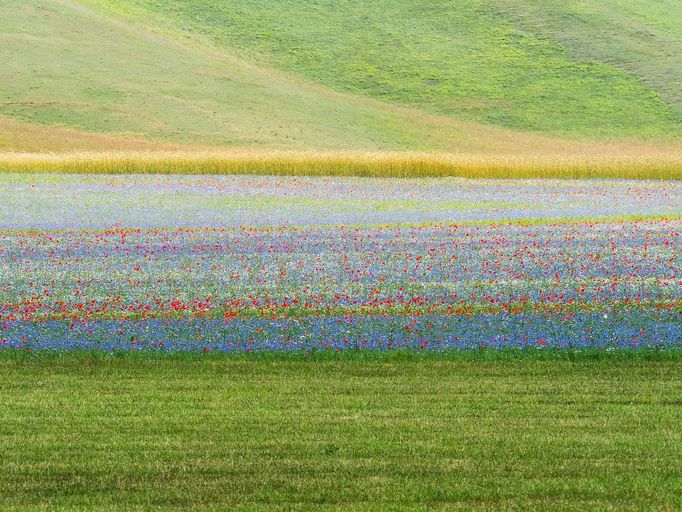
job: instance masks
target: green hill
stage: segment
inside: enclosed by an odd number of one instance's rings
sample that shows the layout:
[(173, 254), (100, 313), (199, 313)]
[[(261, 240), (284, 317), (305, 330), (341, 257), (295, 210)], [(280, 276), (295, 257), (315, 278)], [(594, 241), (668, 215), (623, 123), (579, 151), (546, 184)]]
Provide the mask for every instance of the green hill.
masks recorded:
[[(510, 2), (377, 0), (372, 2), (320, 0), (163, 0), (7, 0), (0, 5), (0, 147), (8, 150), (69, 148), (170, 147), (174, 145), (260, 147), (288, 149), (436, 150), (440, 151), (507, 152), (572, 148), (576, 141), (627, 139), (669, 141), (682, 135), (682, 2), (667, 0), (651, 4), (638, 0), (592, 2), (526, 1)], [(33, 137), (21, 135), (48, 129), (51, 136)], [(79, 139), (78, 133), (98, 134)]]

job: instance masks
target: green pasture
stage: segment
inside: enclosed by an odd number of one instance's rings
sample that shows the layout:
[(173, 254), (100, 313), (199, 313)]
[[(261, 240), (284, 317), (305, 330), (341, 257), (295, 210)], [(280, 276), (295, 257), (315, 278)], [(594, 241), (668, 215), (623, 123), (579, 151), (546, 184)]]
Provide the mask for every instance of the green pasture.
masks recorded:
[(682, 12), (679, 1), (667, 0), (654, 5), (638, 0), (589, 3), (567, 2), (397, 1), (288, 1), (147, 0), (9, 0), (0, 5), (0, 150), (28, 151), (237, 147), (241, 148), (460, 151), (479, 154), (517, 154), (583, 151), (618, 139), (628, 150), (637, 139), (647, 145), (678, 144), (682, 127), (681, 87)]
[(302, 76), (338, 91), (365, 96), (438, 114), (487, 124), (551, 134), (594, 137), (669, 136), (682, 128), (682, 66), (678, 57), (682, 51), (682, 6), (673, 0), (652, 4), (638, 0), (595, 2), (503, 2), (430, 0), (419, 2), (382, 0), (378, 1), (288, 0), (239, 0), (227, 3), (217, 0), (87, 0), (145, 25), (205, 38), (221, 50), (239, 54), (247, 60)]
[(451, 355), (370, 354), (362, 353), (338, 355), (176, 356), (31, 355), (4, 352), (0, 357), (0, 461), (0, 509), (11, 510), (600, 510), (675, 510), (682, 507), (682, 360), (671, 352), (516, 355), (475, 354)]
[[(523, 141), (533, 146), (555, 143), (549, 139), (520, 135), (512, 139), (507, 131), (439, 117), (350, 94), (342, 94), (288, 72), (256, 65), (229, 52), (193, 42), (174, 31), (166, 35), (74, 0), (36, 1), (9, 0), (0, 4), (0, 81), (4, 85), (0, 94), (0, 149), (49, 151), (56, 147), (89, 148), (72, 141), (77, 133), (97, 133), (135, 141), (143, 140), (197, 146), (265, 147), (270, 148), (400, 149), (443, 150), (455, 147), (472, 151), (511, 149)], [(28, 131), (24, 136), (15, 135), (28, 127), (49, 125), (54, 131), (54, 137)], [(117, 139), (89, 140), (90, 149), (116, 147)], [(66, 146), (58, 143), (63, 137), (69, 141)]]

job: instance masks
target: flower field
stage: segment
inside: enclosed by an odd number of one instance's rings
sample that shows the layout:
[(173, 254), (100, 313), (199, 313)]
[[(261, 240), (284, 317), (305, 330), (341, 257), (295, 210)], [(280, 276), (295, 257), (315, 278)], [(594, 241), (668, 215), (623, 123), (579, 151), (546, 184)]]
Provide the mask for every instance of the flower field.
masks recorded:
[(451, 349), (682, 349), (682, 275), (679, 268), (682, 243), (682, 186), (679, 182), (542, 180), (384, 179), (242, 176), (153, 176), (0, 175), (0, 344), (5, 350), (202, 351), (446, 350)]

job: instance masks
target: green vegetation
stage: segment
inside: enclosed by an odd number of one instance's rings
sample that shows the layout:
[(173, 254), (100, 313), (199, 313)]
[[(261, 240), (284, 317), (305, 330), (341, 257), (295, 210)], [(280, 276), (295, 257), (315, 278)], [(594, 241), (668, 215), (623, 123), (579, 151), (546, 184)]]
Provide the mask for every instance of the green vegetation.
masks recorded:
[[(503, 152), (516, 151), (519, 146), (533, 148), (562, 146), (551, 139), (481, 126), (329, 90), (321, 86), (272, 69), (257, 67), (226, 52), (156, 34), (129, 22), (101, 14), (77, 2), (68, 0), (27, 2), (11, 0), (0, 5), (0, 79), (4, 85), (0, 97), (0, 121), (0, 147), (9, 150), (51, 151), (56, 149), (121, 149), (124, 140), (130, 140), (130, 149), (143, 149), (144, 140), (151, 147), (150, 140), (193, 145), (283, 148), (396, 149), (442, 150), (455, 148), (476, 152), (495, 150)], [(89, 141), (86, 147), (66, 127), (85, 133), (107, 134), (108, 138)], [(26, 124), (60, 127), (53, 137), (27, 131)]]
[(482, 2), (332, 1), (172, 0), (161, 2), (146, 0), (9, 0), (0, 5), (0, 80), (0, 150), (13, 151), (118, 150), (167, 150), (227, 147), (306, 150), (435, 151), (496, 155), (537, 153), (544, 154), (584, 152), (587, 140), (642, 139), (654, 147), (660, 141), (678, 150), (682, 124), (682, 97), (679, 86), (682, 6), (671, 0), (652, 6), (638, 0), (608, 1), (598, 5), (560, 2)]
[(416, 3), (407, 1), (259, 0), (238, 0), (227, 3), (217, 0), (90, 0), (150, 23), (208, 37), (216, 46), (231, 52), (238, 48), (244, 56), (327, 85), (335, 90), (365, 95), (443, 115), (522, 130), (593, 137), (614, 136), (668, 136), (682, 129), (682, 96), (679, 85), (682, 74), (682, 4), (670, 0), (651, 9), (649, 3), (636, 0), (600, 2), (594, 5), (577, 2), (504, 2), (427, 0)]
[(572, 58), (586, 61), (609, 62), (633, 75), (653, 90), (679, 114), (682, 110), (682, 68), (679, 57), (682, 53), (682, 6), (675, 0), (661, 0), (654, 2), (643, 0), (605, 0), (597, 2), (570, 2), (555, 0), (524, 0), (502, 4), (504, 10), (518, 25), (550, 39), (560, 42)]
[[(676, 0), (541, 1), (347, 0), (4, 0), (0, 6), (0, 172), (31, 173), (107, 173), (319, 175), (397, 177), (682, 179), (682, 3)], [(0, 509), (7, 510), (263, 510), (330, 509), (491, 510), (682, 509), (682, 351), (528, 351), (519, 352), (378, 353), (354, 352), (225, 354), (183, 353), (40, 353), (0, 350)], [(349, 201), (344, 208), (390, 208), (393, 203)], [(516, 219), (519, 224), (567, 219)]]
[(370, 177), (431, 177), (454, 176), (470, 178), (608, 178), (682, 180), (682, 158), (679, 154), (665, 152), (636, 156), (631, 154), (589, 155), (535, 155), (519, 156), (491, 155), (485, 156), (427, 153), (387, 152), (380, 153), (340, 152), (233, 151), (229, 152), (116, 152), (53, 154), (0, 154), (0, 172), (31, 173), (127, 174), (134, 173), (173, 174), (233, 174), (361, 176)]
[(80, 355), (31, 356), (3, 353), (0, 362), (2, 397), (0, 431), (0, 508), (7, 510), (140, 510), (145, 509), (248, 510), (349, 509), (583, 510), (587, 509), (674, 510), (682, 507), (681, 360), (662, 353), (632, 354), (625, 356), (601, 353), (574, 358), (531, 358), (468, 356), (346, 354), (342, 356), (266, 355), (259, 357), (152, 356), (111, 357)]

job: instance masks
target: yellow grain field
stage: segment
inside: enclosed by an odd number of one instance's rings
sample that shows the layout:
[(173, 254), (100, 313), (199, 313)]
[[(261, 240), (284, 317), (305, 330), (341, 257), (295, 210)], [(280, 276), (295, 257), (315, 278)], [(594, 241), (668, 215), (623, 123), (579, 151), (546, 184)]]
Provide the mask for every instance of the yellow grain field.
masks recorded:
[(177, 151), (70, 153), (51, 154), (39, 153), (12, 153), (0, 154), (0, 172), (30, 173), (128, 174), (132, 173), (183, 174), (237, 174), (387, 177), (411, 178), (416, 177), (516, 178), (607, 178), (677, 180), (682, 179), (682, 153), (650, 153), (638, 156), (629, 154), (527, 155), (479, 155), (405, 152), (341, 152), (313, 151), (303, 152), (281, 151), (235, 150), (220, 151), (176, 152)]

